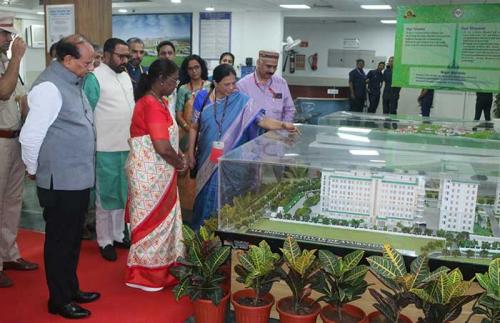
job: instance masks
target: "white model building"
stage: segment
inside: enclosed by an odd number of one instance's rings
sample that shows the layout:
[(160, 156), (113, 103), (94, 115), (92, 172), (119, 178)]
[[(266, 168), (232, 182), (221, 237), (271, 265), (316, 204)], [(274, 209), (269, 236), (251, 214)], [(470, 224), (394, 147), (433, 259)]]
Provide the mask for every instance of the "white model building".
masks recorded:
[(496, 196), (495, 198), (494, 211), (496, 214), (500, 214), (500, 181), (498, 184), (497, 182)]
[(323, 170), (321, 186), (321, 213), (332, 218), (349, 220), (354, 219), (360, 219), (371, 225), (394, 225), (399, 222), (406, 226), (411, 226), (416, 221), (420, 221), (424, 209), (425, 189), (425, 180), (423, 176), (386, 173), (372, 173), (368, 171), (352, 171), (344, 172), (332, 170)]
[(439, 229), (450, 231), (462, 232), (465, 231), (471, 233), (473, 233), (476, 212), (476, 205), (478, 190), (478, 183), (473, 182), (453, 180), (445, 178), (441, 180), (440, 195), (440, 212)]

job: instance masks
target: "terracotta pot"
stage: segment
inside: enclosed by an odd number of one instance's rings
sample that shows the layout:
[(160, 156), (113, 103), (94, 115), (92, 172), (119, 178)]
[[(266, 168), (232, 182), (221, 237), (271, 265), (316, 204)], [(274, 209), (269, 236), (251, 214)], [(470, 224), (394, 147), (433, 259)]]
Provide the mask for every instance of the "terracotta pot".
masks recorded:
[(231, 298), (231, 302), (234, 307), (236, 320), (237, 323), (268, 323), (271, 309), (274, 304), (274, 297), (270, 294), (264, 295), (263, 299), (269, 303), (262, 306), (257, 307), (251, 306), (241, 305), (237, 300), (242, 297), (255, 297), (255, 292), (250, 289), (245, 289), (233, 293)]
[(224, 323), (227, 307), (230, 295), (226, 294), (218, 305), (214, 305), (211, 300), (200, 299), (193, 302), (194, 314), (196, 323)]
[[(376, 311), (367, 315), (366, 319), (366, 323), (371, 323), (373, 319), (377, 317), (382, 314), (378, 311)], [(408, 317), (402, 314), (400, 314), (399, 319), (400, 322), (409, 323), (414, 323)]]
[[(365, 323), (366, 321), (366, 314), (363, 310), (356, 306), (348, 304), (347, 304), (342, 307), (342, 312), (350, 314), (352, 316), (361, 318), (357, 321), (360, 323)], [(341, 323), (334, 320), (331, 320), (326, 317), (325, 313), (331, 311), (336, 311), (336, 308), (331, 305), (328, 305), (322, 308), (320, 315), (324, 323)]]
[(321, 310), (321, 306), (317, 303), (313, 303), (315, 301), (307, 297), (305, 301), (309, 304), (314, 304), (312, 307), (313, 312), (311, 314), (303, 315), (287, 312), (282, 309), (283, 303), (288, 301), (293, 297), (289, 296), (291, 297), (286, 297), (279, 300), (276, 306), (277, 311), (279, 312), (280, 322), (283, 323), (315, 323), (318, 315)]

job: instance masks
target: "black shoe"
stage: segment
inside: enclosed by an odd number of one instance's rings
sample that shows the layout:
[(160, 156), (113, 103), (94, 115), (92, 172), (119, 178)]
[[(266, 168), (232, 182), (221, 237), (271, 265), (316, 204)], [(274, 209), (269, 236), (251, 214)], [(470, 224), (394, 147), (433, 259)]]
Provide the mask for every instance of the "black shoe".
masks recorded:
[(2, 267), (6, 270), (7, 270), (29, 271), (38, 269), (38, 264), (31, 262), (28, 261), (22, 258), (20, 258), (14, 261), (4, 262)]
[(77, 303), (89, 303), (95, 301), (100, 298), (100, 293), (94, 292), (83, 292), (79, 290), (73, 298), (73, 301)]
[(127, 239), (125, 239), (121, 242), (114, 241), (113, 246), (117, 248), (124, 249), (129, 249), (131, 244), (129, 240)]
[(90, 316), (91, 312), (88, 310), (81, 307), (77, 304), (73, 303), (70, 303), (65, 305), (57, 307), (49, 304), (49, 308), (48, 309), (49, 313), (61, 315), (62, 317), (70, 319), (79, 319), (84, 318)]
[(109, 261), (116, 261), (117, 259), (117, 255), (114, 247), (110, 244), (111, 245), (107, 245), (103, 248), (100, 248), (100, 252), (103, 258)]

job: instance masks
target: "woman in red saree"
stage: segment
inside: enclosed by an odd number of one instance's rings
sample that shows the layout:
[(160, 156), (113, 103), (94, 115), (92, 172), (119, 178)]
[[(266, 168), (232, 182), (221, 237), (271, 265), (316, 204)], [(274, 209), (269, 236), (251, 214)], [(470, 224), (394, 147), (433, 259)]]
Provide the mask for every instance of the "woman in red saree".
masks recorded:
[(131, 227), (131, 245), (127, 262), (126, 285), (148, 291), (158, 291), (175, 282), (173, 277), (169, 273), (169, 269), (175, 262), (178, 257), (183, 255), (182, 232), (182, 222), (177, 187), (177, 173), (185, 171), (188, 166), (184, 157), (178, 150), (178, 127), (168, 108), (168, 101), (163, 98), (170, 95), (177, 85), (178, 67), (169, 60), (157, 60), (150, 66), (148, 75), (143, 74), (137, 88), (138, 98), (132, 118), (130, 145), (130, 152), (126, 167), (129, 184), (129, 193), (127, 213)]

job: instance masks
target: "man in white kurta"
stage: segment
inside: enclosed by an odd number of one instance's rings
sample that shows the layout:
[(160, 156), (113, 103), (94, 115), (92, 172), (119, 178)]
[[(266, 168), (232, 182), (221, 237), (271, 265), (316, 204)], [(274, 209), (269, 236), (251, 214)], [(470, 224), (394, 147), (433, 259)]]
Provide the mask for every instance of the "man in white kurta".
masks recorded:
[(84, 90), (90, 102), (95, 101), (94, 117), (96, 130), (97, 149), (96, 158), (96, 227), (97, 241), (102, 255), (106, 260), (113, 261), (117, 259), (115, 247), (127, 247), (127, 243), (124, 243), (124, 212), (127, 196), (127, 180), (124, 169), (129, 149), (128, 143), (132, 113), (135, 104), (133, 94), (133, 86), (129, 76), (126, 72), (126, 66), (129, 56), (129, 47), (125, 41), (116, 38), (112, 38), (105, 41), (103, 62), (85, 81)]

